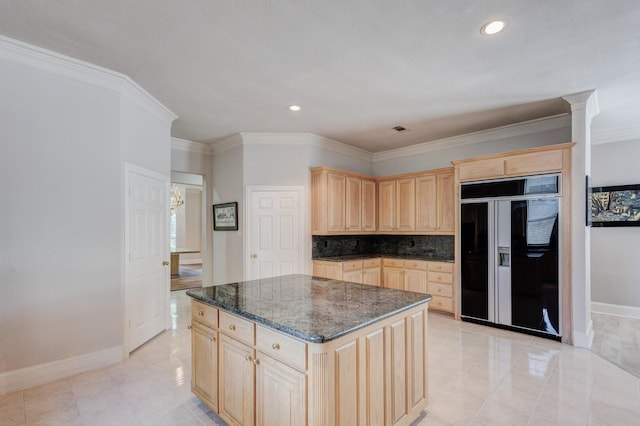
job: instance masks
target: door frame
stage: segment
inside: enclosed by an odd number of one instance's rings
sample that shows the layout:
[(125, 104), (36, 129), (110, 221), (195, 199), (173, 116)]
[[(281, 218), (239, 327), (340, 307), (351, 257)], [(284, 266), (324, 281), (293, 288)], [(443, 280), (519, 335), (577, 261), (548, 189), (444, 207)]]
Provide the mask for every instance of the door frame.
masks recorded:
[(243, 223), (245, 231), (243, 234), (243, 247), (244, 281), (250, 276), (251, 260), (249, 252), (249, 242), (250, 224), (253, 217), (252, 204), (251, 200), (254, 193), (265, 192), (297, 192), (299, 203), (298, 207), (299, 221), (299, 226), (298, 257), (299, 273), (304, 273), (306, 266), (304, 262), (304, 244), (305, 238), (303, 232), (305, 228), (306, 218), (304, 206), (306, 205), (303, 186), (275, 186), (247, 185), (245, 188), (245, 206), (246, 206)]
[[(129, 210), (131, 205), (129, 188), (130, 186), (130, 174), (134, 173), (163, 181), (165, 188), (165, 205), (168, 211), (169, 201), (169, 188), (170, 176), (151, 170), (145, 168), (125, 161), (124, 166), (124, 185), (123, 189), (124, 195), (124, 226), (123, 269), (122, 291), (123, 321), (123, 359), (127, 359), (130, 353), (129, 349), (130, 341), (130, 328), (129, 323), (131, 316), (130, 283), (130, 272), (128, 259), (130, 255), (129, 247), (130, 239), (130, 231)], [(165, 277), (166, 287), (163, 310), (165, 317), (165, 330), (171, 327), (169, 311), (170, 289), (170, 280), (169, 269), (165, 267)], [(169, 218), (167, 212), (166, 216), (164, 246), (164, 256), (167, 261), (170, 259), (168, 239), (169, 231)]]

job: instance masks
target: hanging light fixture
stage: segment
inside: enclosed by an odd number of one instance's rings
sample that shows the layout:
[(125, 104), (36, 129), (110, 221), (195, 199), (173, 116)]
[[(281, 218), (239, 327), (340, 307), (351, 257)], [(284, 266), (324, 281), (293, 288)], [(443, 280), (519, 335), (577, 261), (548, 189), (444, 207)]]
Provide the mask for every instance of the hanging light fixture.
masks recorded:
[(171, 183), (170, 190), (170, 208), (171, 212), (174, 212), (184, 205), (184, 199), (177, 185)]

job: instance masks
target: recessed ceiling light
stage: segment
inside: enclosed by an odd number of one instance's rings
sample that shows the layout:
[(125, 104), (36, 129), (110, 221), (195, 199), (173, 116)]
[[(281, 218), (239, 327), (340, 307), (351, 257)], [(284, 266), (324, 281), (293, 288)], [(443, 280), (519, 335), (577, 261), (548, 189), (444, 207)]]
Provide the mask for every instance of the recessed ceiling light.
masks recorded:
[(287, 108), (291, 111), (292, 111), (296, 112), (301, 110), (301, 107), (297, 105), (291, 105)]
[(505, 24), (503, 21), (498, 20), (489, 22), (482, 26), (480, 32), (485, 35), (493, 35), (498, 33), (504, 29)]

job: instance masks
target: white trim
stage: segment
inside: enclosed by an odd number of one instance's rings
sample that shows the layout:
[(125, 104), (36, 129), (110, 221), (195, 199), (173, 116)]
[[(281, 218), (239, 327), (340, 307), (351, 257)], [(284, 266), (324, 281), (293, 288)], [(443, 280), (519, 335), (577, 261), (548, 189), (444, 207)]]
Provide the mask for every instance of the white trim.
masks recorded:
[(62, 54), (0, 35), (0, 58), (28, 66), (51, 73), (122, 94), (130, 98), (162, 120), (170, 123), (176, 120), (177, 116), (126, 75), (80, 60)]
[(109, 348), (64, 359), (36, 365), (6, 372), (0, 374), (0, 395), (9, 393), (25, 389), (84, 372), (120, 362), (123, 360), (122, 354), (123, 350), (122, 345)]
[(553, 116), (542, 118), (495, 128), (447, 138), (432, 141), (387, 151), (384, 151), (373, 154), (373, 162), (405, 157), (412, 156), (444, 149), (449, 149), (489, 142), (501, 139), (520, 136), (558, 129), (571, 127), (571, 116), (567, 114), (561, 114)]
[(623, 305), (619, 305), (597, 302), (591, 302), (591, 308), (592, 312), (628, 317), (640, 319), (640, 307), (629, 306)]
[(203, 144), (205, 143), (195, 142), (183, 139), (172, 137), (171, 140), (171, 149), (180, 151), (196, 153), (206, 155), (212, 155), (212, 149), (211, 145)]
[(211, 144), (211, 154), (213, 155), (218, 154), (231, 149), (242, 146), (242, 136), (238, 133), (235, 134)]
[(612, 143), (633, 140), (640, 140), (640, 127), (636, 127), (632, 128), (628, 128), (612, 130), (596, 133), (597, 134), (592, 133), (591, 141), (593, 146), (594, 145)]
[(573, 330), (573, 346), (589, 349), (591, 348), (594, 338), (593, 323), (591, 319), (589, 320), (586, 332), (584, 332)]
[[(306, 268), (304, 263), (305, 235), (304, 230), (309, 228), (306, 225), (306, 218), (309, 213), (306, 208), (307, 204), (304, 196), (305, 192), (303, 186), (273, 186), (247, 185), (244, 190), (245, 194), (245, 198), (244, 229), (249, 230), (251, 203), (251, 197), (254, 192), (266, 192), (270, 191), (285, 192), (294, 192), (298, 193), (299, 207), (298, 205), (299, 219), (299, 249), (298, 253), (299, 259), (299, 266), (300, 270), (296, 273), (306, 273)], [(243, 232), (243, 248), (244, 280), (247, 280), (250, 274), (249, 239), (249, 232)]]

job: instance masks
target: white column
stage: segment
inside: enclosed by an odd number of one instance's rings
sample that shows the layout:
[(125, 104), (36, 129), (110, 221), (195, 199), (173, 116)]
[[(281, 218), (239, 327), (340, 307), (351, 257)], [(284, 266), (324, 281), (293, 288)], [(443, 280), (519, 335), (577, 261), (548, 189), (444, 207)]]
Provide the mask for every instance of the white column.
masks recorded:
[(597, 91), (592, 90), (563, 97), (571, 105), (572, 117), (572, 141), (576, 143), (572, 151), (571, 215), (572, 219), (571, 240), (572, 245), (571, 254), (572, 308), (572, 340), (574, 346), (590, 348), (593, 341), (593, 330), (591, 316), (590, 248), (590, 227), (586, 226), (586, 211), (587, 207), (585, 178), (591, 174), (591, 119), (599, 113)]

